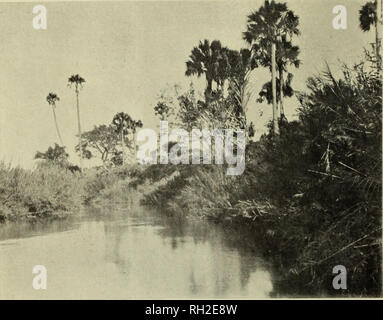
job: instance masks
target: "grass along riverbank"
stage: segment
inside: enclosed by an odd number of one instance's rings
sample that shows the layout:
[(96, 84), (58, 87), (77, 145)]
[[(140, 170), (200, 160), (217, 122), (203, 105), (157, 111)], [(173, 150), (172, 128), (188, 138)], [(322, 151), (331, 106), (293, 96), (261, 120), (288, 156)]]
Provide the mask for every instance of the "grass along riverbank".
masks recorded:
[[(358, 64), (353, 68), (343, 67), (343, 77), (336, 79), (329, 70), (307, 81), (308, 92), (299, 94), (299, 121), (280, 121), (280, 134), (276, 136), (271, 131), (256, 142), (249, 142), (246, 152), (246, 169), (243, 175), (237, 177), (227, 176), (225, 166), (201, 166), (152, 166), (138, 176), (138, 180), (152, 186), (153, 190), (145, 195), (144, 203), (164, 208), (169, 214), (204, 218), (227, 224), (240, 224), (247, 225), (254, 230), (253, 236), (275, 262), (283, 275), (286, 292), (305, 295), (319, 294), (355, 296), (380, 295), (381, 289), (381, 117), (382, 98), (381, 80), (377, 68), (367, 68), (368, 62)], [(348, 287), (346, 291), (335, 291), (332, 285), (333, 267), (342, 264), (348, 271)]]

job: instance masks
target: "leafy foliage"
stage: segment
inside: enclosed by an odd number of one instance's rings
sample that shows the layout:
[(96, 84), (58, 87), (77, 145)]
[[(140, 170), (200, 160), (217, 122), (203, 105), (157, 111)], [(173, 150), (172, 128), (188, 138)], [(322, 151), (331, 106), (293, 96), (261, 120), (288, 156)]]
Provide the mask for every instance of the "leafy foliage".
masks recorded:
[[(105, 125), (98, 125), (100, 126), (95, 126), (92, 130), (82, 133), (82, 154), (86, 159), (90, 159), (97, 156), (106, 165), (110, 164), (111, 159), (118, 151), (116, 148), (119, 142), (119, 138), (114, 127)], [(79, 145), (76, 145), (76, 151), (79, 151)]]
[(55, 164), (64, 167), (68, 164), (68, 160), (69, 154), (65, 151), (65, 147), (55, 144), (54, 147), (48, 147), (47, 151), (45, 152), (40, 152), (38, 151), (35, 155), (35, 159), (40, 159), (50, 163), (51, 164)]
[(28, 220), (33, 221), (39, 218), (50, 218), (48, 217), (60, 218), (68, 216), (75, 213), (80, 207), (82, 200), (82, 185), (78, 175), (72, 174), (70, 171), (53, 164), (46, 165), (31, 172), (20, 168), (12, 168), (0, 162), (0, 179), (2, 182), (0, 189), (0, 222), (18, 220)]
[(371, 0), (364, 5), (362, 7), (359, 12), (359, 15), (360, 27), (362, 31), (366, 32), (370, 30), (371, 25), (375, 24), (377, 19), (376, 11), (377, 9), (377, 5), (376, 1), (372, 2)]
[[(161, 178), (162, 183), (146, 196), (146, 202), (163, 206), (172, 214), (198, 216), (225, 222), (248, 224), (254, 231), (254, 236), (277, 266), (285, 281), (276, 283), (276, 290), (283, 293), (302, 294), (340, 294), (332, 288), (332, 267), (338, 264), (345, 265), (348, 270), (349, 287), (347, 295), (376, 295), (380, 293), (381, 265), (381, 117), (382, 93), (380, 76), (373, 59), (367, 54), (367, 61), (350, 68), (343, 65), (343, 77), (336, 79), (329, 69), (320, 75), (309, 78), (307, 83), (308, 91), (299, 93), (299, 121), (281, 121), (279, 137), (270, 133), (263, 136), (260, 141), (248, 143), (246, 154), (246, 171), (242, 177), (232, 177), (224, 175), (224, 166), (207, 166), (179, 167), (170, 179)], [(217, 125), (221, 120), (215, 115), (209, 125)], [(222, 113), (224, 104), (218, 105)], [(210, 110), (211, 102), (204, 112)]]

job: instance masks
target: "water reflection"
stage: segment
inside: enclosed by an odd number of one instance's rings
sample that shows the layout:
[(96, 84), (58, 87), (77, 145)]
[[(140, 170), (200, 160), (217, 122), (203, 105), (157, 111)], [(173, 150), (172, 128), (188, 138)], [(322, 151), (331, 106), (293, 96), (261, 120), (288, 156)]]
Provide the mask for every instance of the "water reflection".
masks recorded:
[[(7, 276), (0, 279), (0, 298), (47, 298), (134, 299), (231, 298), (250, 299), (268, 297), (272, 289), (270, 275), (267, 271), (268, 266), (252, 251), (235, 243), (235, 239), (221, 227), (198, 221), (190, 222), (170, 219), (139, 207), (130, 213), (122, 212), (105, 217), (77, 222), (56, 222), (46, 226), (35, 227), (29, 234), (31, 238), (16, 226), (10, 227), (0, 227), (0, 236), (6, 240), (0, 241), (0, 273)], [(31, 286), (32, 276), (31, 270), (35, 264), (43, 264), (48, 268), (48, 288), (45, 292), (32, 290)], [(18, 244), (9, 247), (10, 242)]]

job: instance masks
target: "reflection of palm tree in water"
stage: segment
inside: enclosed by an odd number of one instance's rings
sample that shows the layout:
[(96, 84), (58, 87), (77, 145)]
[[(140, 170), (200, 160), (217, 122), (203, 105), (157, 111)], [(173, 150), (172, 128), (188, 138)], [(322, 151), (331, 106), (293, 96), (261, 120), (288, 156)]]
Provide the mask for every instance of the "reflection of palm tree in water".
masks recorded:
[[(223, 243), (225, 247), (238, 251), (239, 261), (240, 283), (241, 288), (244, 289), (249, 283), (250, 278), (252, 273), (256, 272), (258, 265), (256, 264), (254, 259), (258, 259), (255, 255), (258, 250), (256, 244), (248, 240), (252, 238), (252, 230), (246, 227), (239, 230), (231, 230), (230, 228), (226, 228), (220, 229), (223, 235)], [(258, 260), (262, 261), (261, 256)]]
[[(112, 262), (121, 269), (123, 273), (126, 273), (129, 267), (129, 264), (127, 258), (127, 254), (122, 256), (120, 251), (123, 235), (124, 233), (128, 231), (128, 225), (124, 223), (122, 226), (119, 221), (108, 220), (104, 222), (104, 228), (106, 240), (106, 260)], [(134, 197), (130, 196), (126, 202), (127, 206), (122, 215), (126, 215), (126, 211), (131, 214), (135, 207)]]
[(122, 273), (127, 273), (129, 268), (129, 263), (126, 256), (121, 256), (120, 251), (123, 235), (127, 230), (127, 226), (125, 225), (122, 226), (117, 223), (119, 222), (108, 221), (104, 221), (104, 228), (106, 240), (106, 247), (105, 258), (107, 262), (111, 262), (115, 264), (120, 270), (121, 268)]
[(128, 210), (130, 211), (132, 210), (134, 205), (133, 196), (130, 196), (128, 202)]

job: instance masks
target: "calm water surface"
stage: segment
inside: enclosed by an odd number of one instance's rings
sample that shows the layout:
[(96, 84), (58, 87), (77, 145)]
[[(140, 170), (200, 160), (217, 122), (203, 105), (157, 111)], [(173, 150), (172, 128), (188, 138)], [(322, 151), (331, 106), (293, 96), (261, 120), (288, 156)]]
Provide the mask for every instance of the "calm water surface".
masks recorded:
[[(128, 213), (114, 214), (96, 218), (86, 218), (34, 224), (11, 224), (0, 226), (0, 299), (178, 299), (201, 299), (212, 298), (249, 299), (269, 297), (272, 290), (272, 284), (268, 266), (257, 253), (238, 244), (218, 226), (201, 222), (186, 222), (166, 220), (157, 213), (140, 207)], [(35, 265), (45, 265), (48, 273), (47, 290), (33, 290), (32, 285), (32, 270)]]

